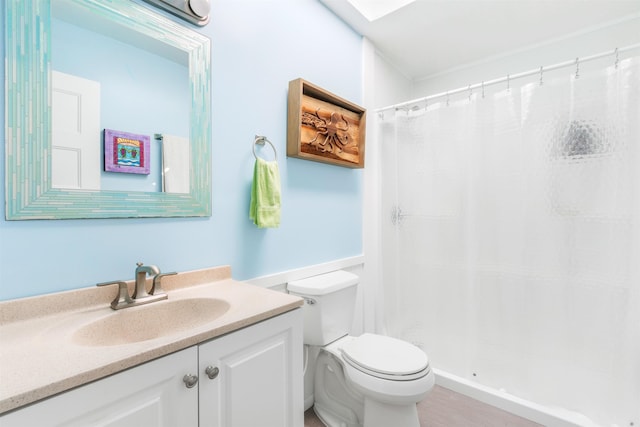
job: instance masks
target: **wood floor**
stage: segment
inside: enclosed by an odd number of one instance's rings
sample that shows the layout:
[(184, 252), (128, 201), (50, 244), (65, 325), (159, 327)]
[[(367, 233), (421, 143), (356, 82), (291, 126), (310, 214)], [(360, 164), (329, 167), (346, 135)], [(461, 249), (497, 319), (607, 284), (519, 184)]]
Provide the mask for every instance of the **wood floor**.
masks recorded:
[[(421, 427), (542, 427), (541, 425), (517, 416), (463, 395), (454, 392), (436, 385), (427, 398), (418, 404), (418, 413)], [(323, 423), (319, 420), (311, 408), (305, 412), (305, 427), (324, 427)]]

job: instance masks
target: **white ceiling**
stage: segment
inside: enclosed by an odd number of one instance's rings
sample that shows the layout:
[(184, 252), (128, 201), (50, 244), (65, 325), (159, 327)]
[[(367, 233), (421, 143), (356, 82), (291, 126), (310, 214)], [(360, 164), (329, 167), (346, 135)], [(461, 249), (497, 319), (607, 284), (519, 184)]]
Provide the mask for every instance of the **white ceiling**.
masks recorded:
[(371, 22), (358, 12), (348, 0), (319, 0), (359, 33), (371, 40), (381, 54), (410, 78), (423, 78), (489, 57), (508, 53), (609, 23), (635, 15), (640, 17), (640, 0), (417, 0), (389, 14)]

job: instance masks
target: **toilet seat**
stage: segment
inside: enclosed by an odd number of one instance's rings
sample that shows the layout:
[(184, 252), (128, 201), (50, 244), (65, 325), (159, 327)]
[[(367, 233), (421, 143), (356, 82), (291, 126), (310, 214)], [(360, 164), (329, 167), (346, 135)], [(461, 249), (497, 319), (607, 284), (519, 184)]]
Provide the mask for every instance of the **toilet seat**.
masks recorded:
[(359, 371), (378, 378), (399, 381), (409, 381), (421, 378), (429, 374), (430, 370), (428, 357), (421, 349), (407, 342), (385, 336), (366, 333), (344, 344), (341, 349), (343, 360)]

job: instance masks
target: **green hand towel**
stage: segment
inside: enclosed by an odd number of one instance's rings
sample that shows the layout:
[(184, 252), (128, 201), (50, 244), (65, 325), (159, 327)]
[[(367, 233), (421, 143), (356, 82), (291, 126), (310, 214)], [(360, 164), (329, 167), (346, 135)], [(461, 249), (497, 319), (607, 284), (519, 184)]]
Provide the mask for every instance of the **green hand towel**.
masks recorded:
[(280, 224), (281, 195), (280, 194), (280, 178), (278, 166), (276, 161), (269, 162), (257, 157), (254, 167), (253, 183), (252, 183), (250, 207), (250, 219), (260, 228), (267, 228), (265, 227), (277, 228)]

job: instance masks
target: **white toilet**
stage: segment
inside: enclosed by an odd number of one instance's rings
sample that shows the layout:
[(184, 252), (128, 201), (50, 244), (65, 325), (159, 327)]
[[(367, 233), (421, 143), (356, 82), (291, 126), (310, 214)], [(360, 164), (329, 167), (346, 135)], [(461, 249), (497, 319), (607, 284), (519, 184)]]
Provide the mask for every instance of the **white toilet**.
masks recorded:
[(416, 403), (422, 400), (433, 387), (435, 379), (426, 354), (416, 346), (394, 338), (366, 333), (358, 337), (348, 336), (355, 304), (358, 276), (345, 271), (336, 271), (329, 273), (291, 282), (287, 286), (289, 293), (300, 296), (306, 301), (303, 307), (305, 355), (305, 410), (312, 405), (319, 418), (329, 427), (419, 427)]

